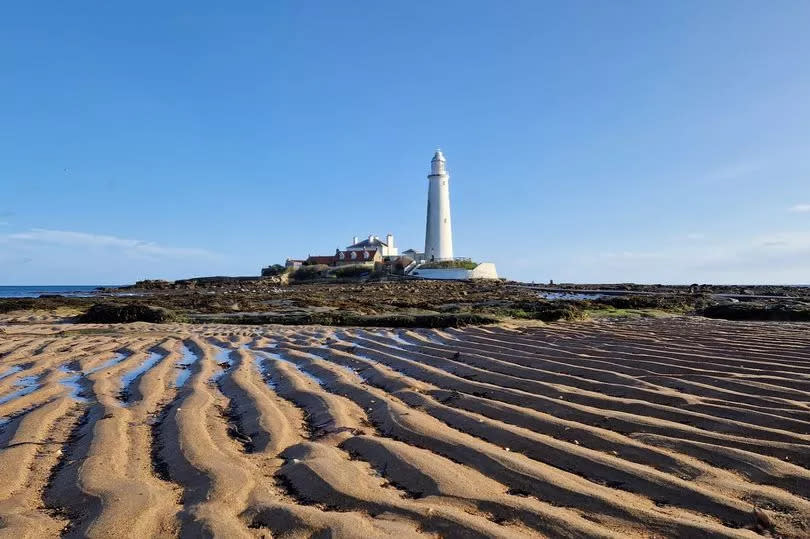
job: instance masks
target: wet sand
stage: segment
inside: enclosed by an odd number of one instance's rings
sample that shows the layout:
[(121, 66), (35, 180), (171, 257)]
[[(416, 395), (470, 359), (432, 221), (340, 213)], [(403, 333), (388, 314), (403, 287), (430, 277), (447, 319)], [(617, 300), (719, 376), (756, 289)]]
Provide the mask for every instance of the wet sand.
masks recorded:
[(339, 328), (132, 324), (116, 326), (55, 324), (43, 317), (20, 320), (0, 332), (0, 537), (201, 537), (380, 537), (384, 536), (511, 537), (753, 537), (763, 534), (807, 538), (810, 526), (810, 335), (800, 324), (738, 323), (681, 318), (561, 323), (535, 328), (482, 327), (440, 331)]

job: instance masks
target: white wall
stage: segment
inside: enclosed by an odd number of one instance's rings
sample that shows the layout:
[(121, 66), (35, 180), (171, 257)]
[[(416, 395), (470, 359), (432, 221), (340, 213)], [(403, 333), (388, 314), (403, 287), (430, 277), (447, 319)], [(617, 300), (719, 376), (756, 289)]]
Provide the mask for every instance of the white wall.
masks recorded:
[(493, 263), (485, 262), (479, 264), (472, 272), (471, 278), (476, 279), (498, 279), (498, 276), (495, 264)]
[(423, 269), (417, 268), (410, 274), (414, 276), (427, 279), (446, 280), (460, 280), (483, 279), (498, 279), (496, 267), (493, 263), (480, 263), (474, 270), (456, 269)]

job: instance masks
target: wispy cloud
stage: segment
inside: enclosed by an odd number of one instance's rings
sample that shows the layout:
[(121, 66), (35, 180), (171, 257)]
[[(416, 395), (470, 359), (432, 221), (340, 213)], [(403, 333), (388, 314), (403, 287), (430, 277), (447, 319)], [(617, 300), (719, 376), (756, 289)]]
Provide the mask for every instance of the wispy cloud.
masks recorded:
[(792, 250), (803, 251), (810, 249), (810, 232), (785, 232), (760, 235), (752, 239), (753, 248), (764, 247), (785, 247)]
[(607, 282), (620, 281), (689, 283), (694, 282), (737, 283), (805, 283), (810, 272), (810, 231), (783, 231), (733, 239), (714, 237), (692, 242), (674, 242), (647, 250), (584, 253), (556, 266), (555, 275), (577, 275), (576, 280), (587, 282)]
[(35, 228), (28, 231), (0, 236), (0, 240), (22, 244), (43, 244), (64, 247), (83, 249), (102, 249), (115, 251), (126, 256), (137, 257), (168, 258), (197, 257), (212, 257), (217, 255), (207, 250), (191, 247), (182, 247), (166, 246), (153, 242), (114, 236), (71, 231), (44, 229)]
[(789, 212), (800, 213), (805, 213), (810, 212), (810, 204), (796, 204), (788, 209)]

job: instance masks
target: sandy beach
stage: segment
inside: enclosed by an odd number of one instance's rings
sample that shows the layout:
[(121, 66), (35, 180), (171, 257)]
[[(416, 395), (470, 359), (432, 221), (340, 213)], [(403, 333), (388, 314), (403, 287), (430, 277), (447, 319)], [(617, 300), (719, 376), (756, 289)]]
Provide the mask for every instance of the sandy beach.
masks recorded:
[(88, 536), (93, 537), (379, 537), (383, 536), (522, 537), (807, 537), (810, 527), (810, 336), (800, 324), (736, 323), (693, 318), (602, 320), (527, 328), (487, 327), (435, 330), (169, 324), (67, 325), (34, 318), (6, 325), (0, 339), (0, 537)]

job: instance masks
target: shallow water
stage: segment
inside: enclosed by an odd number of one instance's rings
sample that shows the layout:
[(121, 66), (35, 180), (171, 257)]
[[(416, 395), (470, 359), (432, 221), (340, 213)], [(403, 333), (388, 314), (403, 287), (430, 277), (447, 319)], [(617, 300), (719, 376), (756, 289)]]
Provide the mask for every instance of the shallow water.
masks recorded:
[(277, 384), (270, 378), (270, 374), (265, 364), (266, 358), (259, 356), (254, 359), (254, 363), (259, 371), (262, 375), (262, 379), (266, 382), (271, 389), (276, 390)]
[(37, 376), (27, 376), (21, 378), (16, 382), (15, 382), (13, 387), (20, 389), (2, 397), (0, 397), (0, 405), (33, 392), (39, 387), (38, 381), (39, 377)]
[(197, 355), (184, 344), (181, 347), (182, 358), (176, 364), (180, 371), (177, 376), (174, 385), (179, 388), (183, 386), (187, 381), (191, 374), (190, 366), (196, 362), (198, 358)]
[(211, 344), (211, 345), (216, 351), (214, 358), (214, 361), (218, 366), (224, 363), (227, 364), (227, 367), (220, 367), (222, 370), (213, 374), (211, 378), (212, 381), (217, 381), (233, 366), (234, 362), (230, 355), (233, 349), (221, 347), (217, 345)]
[(84, 375), (81, 371), (77, 371), (63, 365), (58, 369), (62, 372), (71, 376), (61, 379), (59, 383), (67, 387), (71, 390), (70, 397), (79, 402), (87, 402), (90, 400), (82, 395), (83, 388), (80, 383), (80, 381)]
[(122, 375), (121, 380), (121, 390), (125, 392), (136, 378), (150, 369), (164, 357), (161, 353), (155, 352), (151, 352), (148, 358), (136, 368)]
[(125, 359), (131, 355), (127, 352), (116, 352), (115, 358), (114, 357), (103, 364), (99, 366), (88, 371), (88, 375), (94, 373), (105, 368), (108, 368), (121, 362)]
[(443, 346), (448, 346), (448, 343), (444, 339), (432, 334), (423, 334), (424, 337), (431, 343)]
[(23, 370), (21, 366), (17, 365), (16, 365), (0, 373), (0, 380), (1, 380), (11, 375), (21, 371), (22, 370)]
[[(407, 345), (409, 346), (413, 344), (402, 337), (401, 334), (395, 332), (388, 336), (390, 338), (396, 342), (403, 345)], [(403, 351), (405, 349), (399, 348)]]
[(100, 286), (94, 285), (87, 286), (81, 285), (51, 285), (29, 286), (5, 286), (0, 286), (0, 297), (7, 298), (36, 298), (43, 294), (56, 294), (64, 296), (79, 297), (88, 297), (93, 295), (93, 292)]
[(324, 384), (323, 380), (312, 374), (307, 372), (302, 369), (294, 362), (284, 358), (280, 354), (262, 351), (257, 352), (269, 359), (279, 361), (292, 366), (294, 368), (300, 373), (314, 382), (320, 386), (323, 386)]
[(608, 296), (609, 295), (598, 293), (587, 293), (565, 292), (539, 292), (538, 295), (542, 298), (549, 300), (587, 300), (600, 299)]

